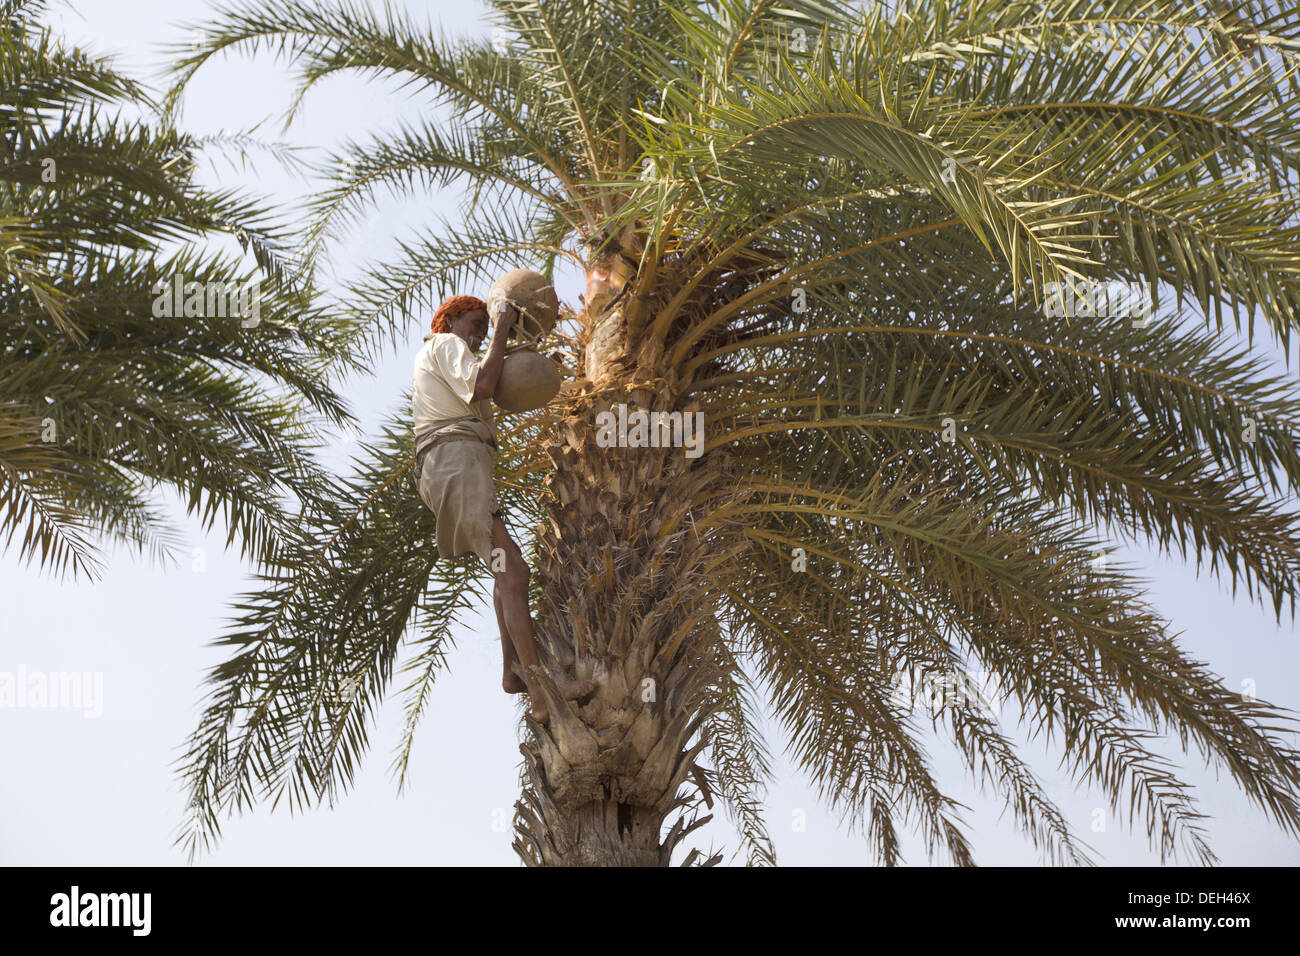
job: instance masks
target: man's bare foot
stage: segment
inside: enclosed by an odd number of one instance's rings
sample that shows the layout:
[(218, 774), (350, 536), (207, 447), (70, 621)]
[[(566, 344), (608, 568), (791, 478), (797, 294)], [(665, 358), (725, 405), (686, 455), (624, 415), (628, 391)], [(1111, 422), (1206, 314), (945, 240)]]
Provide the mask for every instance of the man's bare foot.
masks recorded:
[[(587, 696), (598, 686), (594, 680), (576, 680), (561, 684), (559, 688), (562, 698), (566, 700), (577, 700)], [(539, 723), (545, 724), (549, 718), (549, 711), (545, 702), (538, 694), (537, 701), (529, 712), (529, 716)]]
[(575, 680), (562, 685), (559, 689), (562, 697), (567, 700), (577, 700), (587, 696), (598, 686), (594, 680), (588, 679), (584, 680)]
[(527, 689), (525, 682), (517, 675), (510, 671), (503, 676), (502, 685), (504, 691), (508, 694), (517, 694), (524, 693)]

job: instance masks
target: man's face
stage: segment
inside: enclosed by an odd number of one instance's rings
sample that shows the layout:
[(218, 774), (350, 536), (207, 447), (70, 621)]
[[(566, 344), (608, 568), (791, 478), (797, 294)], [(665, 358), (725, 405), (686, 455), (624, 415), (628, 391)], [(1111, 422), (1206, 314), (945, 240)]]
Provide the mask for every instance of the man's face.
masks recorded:
[(472, 352), (478, 351), (489, 330), (489, 319), (485, 309), (475, 309), (462, 313), (456, 317), (451, 325), (451, 331), (466, 341)]

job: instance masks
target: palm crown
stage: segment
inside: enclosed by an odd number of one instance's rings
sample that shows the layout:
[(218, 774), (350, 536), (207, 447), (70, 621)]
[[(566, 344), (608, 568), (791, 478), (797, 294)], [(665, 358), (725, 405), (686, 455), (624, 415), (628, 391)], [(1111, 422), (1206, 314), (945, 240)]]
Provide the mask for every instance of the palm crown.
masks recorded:
[[(1034, 734), (1060, 734), (1071, 771), (1146, 829), (1160, 852), (1213, 860), (1191, 791), (1145, 743), (1153, 729), (1191, 743), (1289, 832), (1299, 823), (1297, 754), (1278, 736), (1278, 710), (1232, 691), (1182, 651), (1131, 570), (1096, 560), (1105, 535), (1149, 540), (1293, 615), (1298, 519), (1280, 500), (1300, 476), (1294, 441), (1295, 388), (1227, 334), (1256, 326), (1287, 346), (1300, 293), (1294, 175), (1298, 167), (1296, 26), (1263, 9), (1211, 14), (1164, 2), (903, 0), (854, 12), (810, 0), (492, 0), (502, 32), (486, 45), (440, 39), (392, 10), (274, 0), (225, 13), (179, 67), (181, 82), (219, 51), (275, 49), (297, 64), (303, 91), (338, 70), (396, 77), (450, 107), (453, 119), (376, 137), (338, 158), (336, 184), (319, 195), (303, 261), (314, 264), (341, 223), (370, 209), (375, 191), (469, 183), (468, 216), (360, 276), (343, 296), (357, 354), (403, 338), (420, 308), (526, 260), (549, 272), (563, 259), (587, 274), (587, 295), (562, 344), (575, 379), (548, 408), (508, 420), (498, 466), (500, 500), (534, 540), (539, 636), (555, 666), (601, 679), (596, 698), (582, 705), (550, 698), (551, 724), (529, 725), (515, 847), (527, 863), (665, 863), (718, 797), (732, 812), (754, 863), (773, 860), (760, 799), (771, 765), (755, 721), (760, 693), (780, 719), (797, 762), (887, 864), (899, 861), (899, 824), (917, 828), (931, 852), (973, 862), (955, 805), (934, 777), (901, 684), (918, 675), (994, 673)], [(191, 850), (213, 839), (221, 813), (263, 796), (309, 804), (348, 784), (405, 639), (414, 641), (400, 773), (453, 626), (478, 582), (467, 564), (434, 561), (430, 518), (410, 488), (410, 424), (398, 413), (357, 469), (304, 513), (314, 544), (286, 552), (247, 599), (185, 766), (192, 797)], [(1087, 861), (1088, 853), (979, 696), (957, 694), (934, 714), (977, 778), (998, 790), (1028, 838), (1053, 861)], [(706, 452), (599, 446), (594, 417), (616, 406), (705, 414)], [(1110, 308), (1091, 293), (1112, 280), (1152, 293), (1151, 314)]]

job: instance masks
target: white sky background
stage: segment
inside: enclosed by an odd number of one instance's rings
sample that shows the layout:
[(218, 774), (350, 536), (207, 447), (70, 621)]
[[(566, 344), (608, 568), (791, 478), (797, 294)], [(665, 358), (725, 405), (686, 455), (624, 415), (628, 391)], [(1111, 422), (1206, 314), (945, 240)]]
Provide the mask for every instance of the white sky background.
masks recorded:
[[(115, 553), (99, 582), (60, 583), (0, 555), (0, 670), (103, 672), (103, 716), (93, 720), (66, 709), (0, 709), (0, 863), (50, 865), (183, 864), (183, 853), (171, 844), (184, 804), (175, 764), (198, 717), (203, 675), (227, 653), (207, 645), (222, 631), (229, 600), (246, 589), (247, 567), (221, 547), (224, 535), (203, 535), (194, 522), (180, 520), (190, 548), (203, 549), (206, 568), (150, 566), (145, 560)], [(390, 768), (402, 721), (402, 696), (387, 698), (353, 790), (336, 805), (295, 817), (263, 807), (224, 824), (224, 839), (205, 865), (313, 864), (516, 864), (509, 824), (518, 789), (517, 700), (500, 693), (500, 653), (495, 618), (486, 609), (461, 631), (417, 737), (408, 792), (399, 798)], [(201, 71), (186, 98), (185, 125), (200, 134), (243, 129), (269, 117), (261, 135), (324, 150), (419, 117), (428, 105), (390, 87), (349, 77), (322, 82), (289, 132), (281, 136), (278, 122), (292, 94), (287, 71), (265, 56), (219, 61)], [(1113, 557), (1139, 566), (1151, 581), (1150, 602), (1171, 617), (1188, 651), (1211, 664), (1233, 690), (1254, 679), (1258, 697), (1300, 710), (1300, 653), (1291, 622), (1276, 626), (1268, 612), (1243, 600), (1234, 603), (1225, 587), (1181, 564), (1127, 548)], [(51, 20), (62, 35), (119, 58), (119, 65), (143, 80), (157, 77), (162, 44), (188, 38), (181, 24), (205, 18), (210, 0), (81, 0), (74, 10), (55, 9)], [(768, 725), (776, 778), (768, 798), (768, 822), (780, 863), (853, 865), (872, 862), (863, 838), (841, 828), (782, 754), (779, 728)], [(1300, 864), (1300, 844), (1277, 828), (1231, 784), (1192, 760), (1182, 774), (1196, 785), (1214, 849), (1226, 864)], [(1056, 768), (1060, 751), (1031, 742), (1022, 750), (1078, 833), (1107, 865), (1157, 863), (1143, 832), (1131, 833), (1104, 808), (1105, 832), (1093, 832), (1102, 795), (1076, 789)], [(1040, 859), (995, 798), (978, 794), (954, 751), (940, 742), (930, 753), (944, 791), (964, 803), (978, 862), (1032, 866)], [(456, 214), (458, 191), (448, 190), (424, 199), (385, 202), (335, 248), (336, 276), (349, 276), (358, 257), (382, 258), (396, 239)], [(368, 429), (383, 419), (410, 382), (410, 362), (429, 316), (412, 320), (408, 348), (391, 354), (375, 376), (350, 383), (345, 392)], [(463, 0), (403, 4), (450, 32), (488, 35), (482, 4)], [(297, 200), (306, 189), (265, 158), (242, 181), (280, 201)], [(720, 811), (717, 821), (694, 834), (693, 846), (735, 849), (735, 834)], [(927, 862), (921, 841), (905, 833), (907, 862)], [(576, 306), (580, 284), (571, 276), (559, 284), (562, 297)], [(490, 279), (462, 292), (485, 295)]]

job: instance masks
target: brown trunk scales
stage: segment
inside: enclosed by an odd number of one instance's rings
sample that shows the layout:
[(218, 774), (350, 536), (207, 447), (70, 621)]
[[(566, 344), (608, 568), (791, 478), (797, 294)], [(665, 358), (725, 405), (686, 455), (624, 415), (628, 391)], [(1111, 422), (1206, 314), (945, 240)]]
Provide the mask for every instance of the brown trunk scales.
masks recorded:
[(597, 256), (588, 274), (585, 373), (557, 399), (562, 423), (547, 452), (554, 465), (543, 503), (550, 518), (541, 531), (537, 576), (543, 598), (534, 612), (542, 657), (559, 675), (597, 679), (599, 687), (585, 703), (560, 700), (550, 675), (538, 672), (552, 718), (546, 728), (529, 721), (530, 737), (522, 746), (529, 781), (517, 806), (515, 851), (531, 866), (666, 866), (680, 840), (710, 817), (680, 817), (661, 839), (662, 827), (673, 812), (694, 802), (693, 767), (706, 742), (697, 732), (709, 713), (708, 692), (719, 672), (702, 644), (697, 622), (710, 619), (714, 604), (705, 570), (724, 550), (724, 529), (696, 530), (699, 514), (683, 506), (692, 500), (724, 498), (733, 489), (722, 454), (710, 453), (688, 460), (683, 448), (603, 448), (596, 444), (596, 415), (623, 402), (631, 410), (695, 411), (682, 403), (686, 384), (664, 369), (652, 347), (636, 348), (626, 322), (630, 291), (619, 297), (632, 272), (616, 254)]

